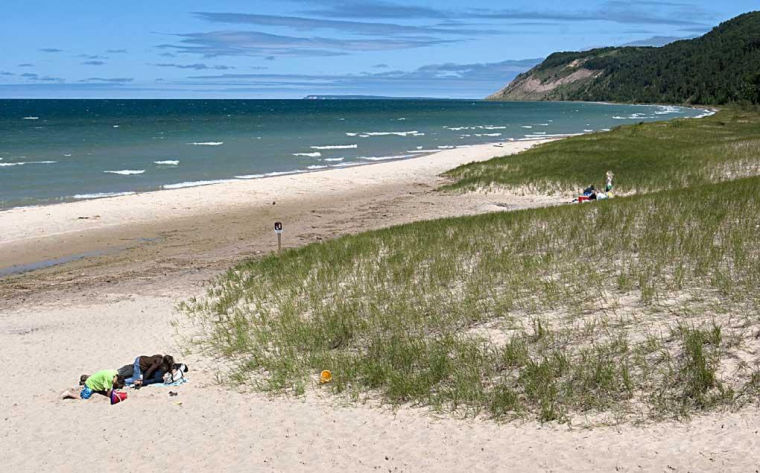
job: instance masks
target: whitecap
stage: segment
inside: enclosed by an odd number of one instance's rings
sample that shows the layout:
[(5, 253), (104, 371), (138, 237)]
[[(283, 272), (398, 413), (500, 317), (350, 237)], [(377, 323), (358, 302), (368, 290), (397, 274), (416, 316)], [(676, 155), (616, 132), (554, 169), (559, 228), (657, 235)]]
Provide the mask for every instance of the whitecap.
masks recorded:
[(224, 144), (224, 142), (191, 142), (193, 143), (188, 143), (188, 144), (196, 146), (220, 146)]
[(63, 156), (66, 157), (70, 157), (73, 155), (70, 153), (64, 153)]
[(121, 126), (119, 125), (113, 125), (113, 128), (118, 128)]
[(407, 153), (419, 154), (430, 153), (434, 153), (440, 151), (436, 149), (417, 149), (415, 150), (408, 150)]
[(107, 173), (121, 175), (135, 175), (142, 174), (146, 171), (144, 170), (114, 170), (116, 171), (111, 170), (103, 171), (105, 173)]
[(311, 165), (306, 167), (308, 168), (306, 169), (312, 170), (323, 169), (329, 167), (326, 165)]
[(0, 163), (0, 167), (23, 166), (21, 165), (32, 164), (54, 164), (58, 162), (56, 161), (22, 161), (20, 162)]
[(534, 128), (530, 125), (523, 125), (520, 127), (527, 129), (531, 129)]
[(456, 146), (452, 146), (448, 145), (449, 146), (437, 146), (438, 149), (454, 149), (455, 147)]
[(320, 157), (322, 153), (318, 152), (313, 152), (311, 153), (293, 153), (293, 156), (300, 157)]
[(584, 129), (583, 131), (586, 133), (592, 132), (595, 130), (589, 129)]
[(338, 149), (354, 149), (358, 148), (358, 144), (353, 144), (349, 145), (336, 145), (314, 146), (310, 146), (311, 149), (321, 150)]
[(343, 157), (339, 157), (337, 158), (327, 158), (323, 159), (323, 161), (328, 162), (340, 162), (344, 160), (344, 158)]
[(364, 132), (359, 136), (364, 137), (387, 136), (398, 136), (402, 137), (413, 136), (424, 136), (425, 134), (420, 132), (416, 130), (410, 131), (401, 131), (379, 132)]
[(178, 160), (163, 160), (161, 161), (154, 161), (154, 164), (161, 165), (172, 166), (176, 166), (178, 165), (180, 161)]
[(22, 120), (37, 120), (40, 118), (36, 116), (27, 116), (22, 118), (24, 119)]

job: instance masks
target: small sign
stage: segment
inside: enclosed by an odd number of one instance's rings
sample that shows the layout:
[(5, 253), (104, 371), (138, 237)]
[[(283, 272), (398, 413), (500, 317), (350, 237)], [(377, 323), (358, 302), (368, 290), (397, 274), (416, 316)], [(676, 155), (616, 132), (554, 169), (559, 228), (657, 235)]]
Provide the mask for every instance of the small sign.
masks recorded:
[(274, 225), (274, 230), (277, 234), (281, 234), (283, 231), (282, 223), (280, 222), (275, 222)]

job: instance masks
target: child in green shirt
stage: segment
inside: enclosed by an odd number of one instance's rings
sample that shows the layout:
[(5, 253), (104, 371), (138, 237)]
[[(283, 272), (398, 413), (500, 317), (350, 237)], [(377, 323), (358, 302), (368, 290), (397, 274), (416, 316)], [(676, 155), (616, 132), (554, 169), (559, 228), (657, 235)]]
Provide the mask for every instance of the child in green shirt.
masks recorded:
[(62, 394), (62, 399), (89, 399), (95, 391), (110, 398), (112, 393), (113, 389), (119, 389), (124, 387), (124, 378), (118, 375), (117, 370), (101, 370), (86, 378), (78, 393), (76, 389), (68, 390)]

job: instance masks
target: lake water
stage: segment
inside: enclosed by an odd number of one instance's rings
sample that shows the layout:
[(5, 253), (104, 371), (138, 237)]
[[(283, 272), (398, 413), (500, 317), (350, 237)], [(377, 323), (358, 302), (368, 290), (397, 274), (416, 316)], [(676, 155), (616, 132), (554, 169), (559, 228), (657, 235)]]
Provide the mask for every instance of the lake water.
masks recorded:
[(491, 142), (526, 139), (604, 130), (623, 124), (703, 115), (704, 111), (683, 107), (618, 105), (590, 103), (504, 103), (467, 100), (0, 100), (0, 208), (43, 204), (205, 184), (237, 179), (256, 179), (276, 175), (374, 163), (387, 160), (406, 159), (445, 149)]

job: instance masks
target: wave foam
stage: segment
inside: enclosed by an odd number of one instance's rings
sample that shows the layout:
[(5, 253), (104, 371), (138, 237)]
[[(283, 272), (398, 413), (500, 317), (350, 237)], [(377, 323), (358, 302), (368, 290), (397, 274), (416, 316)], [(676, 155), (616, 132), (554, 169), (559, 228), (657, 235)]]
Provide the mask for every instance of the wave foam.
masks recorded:
[(146, 171), (144, 170), (108, 170), (102, 172), (107, 173), (121, 175), (137, 175), (142, 174)]
[(190, 144), (188, 145), (201, 146), (220, 146), (224, 144), (224, 142), (192, 142), (187, 144)]
[(178, 165), (180, 161), (178, 160), (164, 160), (162, 161), (154, 161), (154, 164), (159, 165), (173, 166), (177, 166)]
[(704, 110), (703, 113), (700, 114), (694, 117), (695, 118), (700, 119), (698, 118), (703, 118), (711, 116), (715, 114), (717, 112), (714, 110)]
[[(424, 136), (425, 134), (416, 130), (410, 131), (402, 131), (380, 132), (363, 132), (358, 136), (363, 137), (369, 137), (392, 136), (398, 136), (402, 137), (413, 136), (413, 137)], [(357, 136), (355, 134), (348, 136)]]
[(323, 169), (329, 167), (326, 165), (311, 165), (306, 167), (309, 170), (314, 170)]
[(657, 109), (659, 110), (654, 111), (654, 114), (659, 115), (664, 115), (678, 113), (678, 108), (673, 106), (661, 106)]
[(237, 179), (242, 179), (246, 180), (251, 179), (256, 179), (270, 177), (285, 175), (295, 174), (302, 173), (304, 170), (295, 170), (291, 171), (276, 171), (267, 173), (247, 175), (239, 175), (234, 177)]
[(434, 153), (440, 151), (437, 149), (417, 149), (415, 150), (407, 150), (407, 153), (418, 154)]
[(353, 144), (349, 145), (336, 145), (314, 146), (310, 146), (311, 149), (322, 150), (343, 149), (354, 149), (358, 148), (358, 144)]
[(406, 155), (381, 156), (361, 156), (356, 158), (367, 161), (376, 161), (395, 160), (408, 158), (413, 156), (411, 153)]
[(73, 195), (72, 198), (77, 199), (92, 199), (112, 197), (131, 195), (135, 195), (135, 192), (106, 192), (102, 193), (80, 194)]
[(233, 181), (229, 179), (224, 180), (214, 180), (196, 181), (184, 182), (173, 184), (167, 184), (162, 186), (163, 189), (177, 189), (181, 188), (202, 186), (222, 183), (229, 182)]
[(333, 165), (331, 166), (341, 168), (346, 167), (350, 167), (364, 165), (367, 163), (357, 162), (344, 162)]
[(23, 162), (0, 163), (0, 167), (23, 166), (21, 165), (32, 164), (54, 164), (58, 162), (56, 161), (21, 161)]
[(293, 156), (300, 157), (321, 157), (321, 153), (319, 152), (313, 152), (311, 153), (293, 153)]
[(40, 118), (36, 116), (27, 116), (22, 118), (24, 120), (37, 120)]
[(328, 162), (340, 162), (344, 160), (344, 158), (343, 157), (339, 157), (337, 158), (327, 158), (323, 159), (323, 161)]

